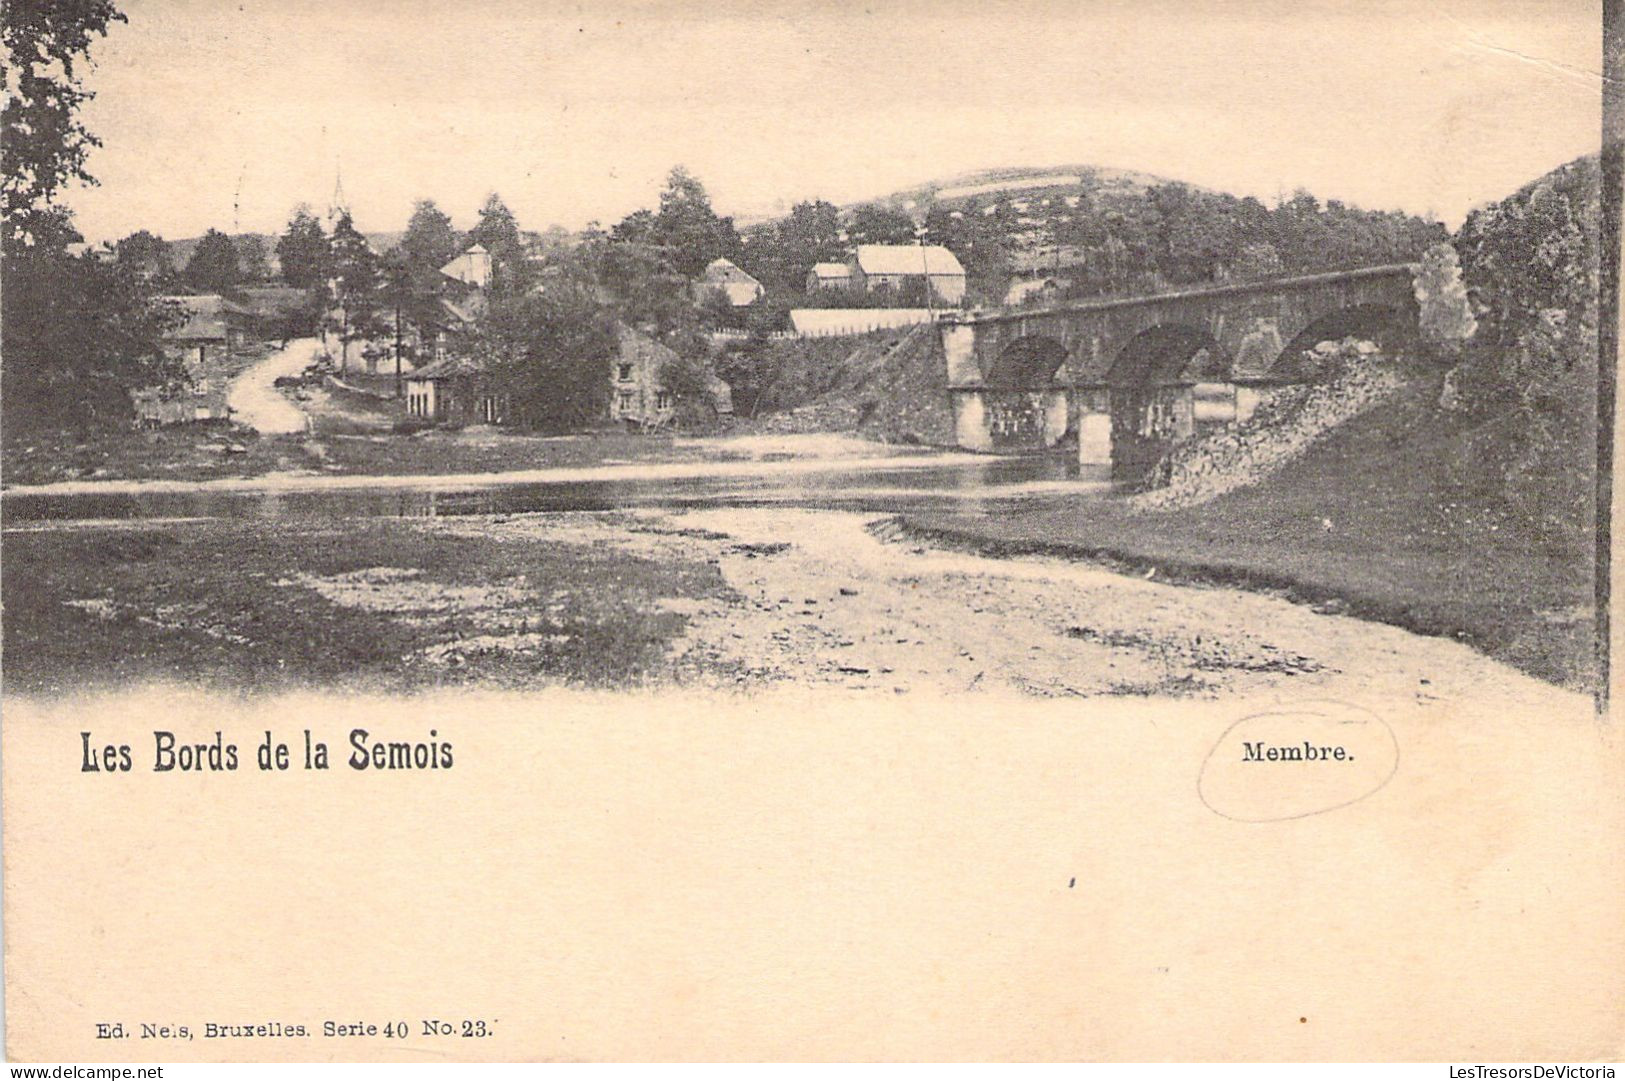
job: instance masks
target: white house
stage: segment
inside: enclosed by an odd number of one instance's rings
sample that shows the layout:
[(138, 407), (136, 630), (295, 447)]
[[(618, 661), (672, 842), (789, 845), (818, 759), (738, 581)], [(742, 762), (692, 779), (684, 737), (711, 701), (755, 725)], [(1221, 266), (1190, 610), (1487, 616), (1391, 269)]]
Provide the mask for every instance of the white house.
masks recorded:
[(821, 262), (815, 264), (809, 272), (806, 282), (806, 292), (811, 293), (822, 289), (849, 290), (852, 285), (852, 268), (848, 264), (840, 262)]
[(476, 243), (440, 268), (441, 273), (460, 282), (482, 290), (489, 288), (492, 274), (492, 262), (490, 254), (482, 245)]
[(759, 281), (725, 258), (717, 258), (706, 267), (698, 283), (698, 287), (701, 297), (714, 290), (722, 291), (734, 307), (748, 306), (762, 297), (764, 289)]
[(870, 293), (884, 285), (900, 291), (912, 281), (928, 281), (932, 290), (947, 303), (956, 304), (965, 296), (966, 282), (964, 267), (950, 250), (939, 245), (859, 245), (851, 269), (853, 289)]

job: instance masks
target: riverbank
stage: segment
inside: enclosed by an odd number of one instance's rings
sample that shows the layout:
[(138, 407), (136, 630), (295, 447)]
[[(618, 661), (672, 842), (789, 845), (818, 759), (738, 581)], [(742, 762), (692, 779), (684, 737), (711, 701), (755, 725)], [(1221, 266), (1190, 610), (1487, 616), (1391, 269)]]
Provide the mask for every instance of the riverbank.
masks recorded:
[(1463, 480), (1461, 464), (1476, 446), (1463, 433), (1431, 422), (1416, 395), (1341, 425), (1279, 475), (1200, 505), (1162, 512), (1136, 508), (1129, 499), (1060, 497), (1041, 507), (995, 516), (940, 513), (909, 514), (904, 527), (915, 540), (998, 556), (1038, 554), (1093, 561), (1166, 580), (1248, 589), (1466, 644), (1541, 679), (1590, 693), (1599, 684), (1590, 534), (1580, 529), (1538, 531), (1518, 509), (1499, 504)]
[(1529, 678), (1456, 643), (1330, 614), (1239, 589), (1188, 589), (1071, 561), (1028, 557), (992, 559), (922, 545), (897, 535), (894, 517), (813, 510), (726, 508), (314, 521), (204, 521), (8, 529), (4, 591), (7, 694), (47, 695), (178, 682), (259, 694), (301, 689), (413, 694), (439, 687), (679, 687), (735, 693), (787, 686), (883, 695), (1000, 692), (1035, 698), (1223, 698), (1273, 694), (1401, 701), (1432, 709), (1490, 694), (1511, 708), (1584, 712), (1584, 697)]

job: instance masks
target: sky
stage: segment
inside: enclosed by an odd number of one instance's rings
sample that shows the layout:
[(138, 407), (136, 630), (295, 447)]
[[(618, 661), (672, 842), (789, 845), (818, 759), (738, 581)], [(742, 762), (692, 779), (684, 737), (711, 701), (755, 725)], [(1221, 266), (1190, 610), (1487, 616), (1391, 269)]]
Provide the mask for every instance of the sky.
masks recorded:
[(1434, 214), (1454, 227), (1467, 212), (1600, 145), (1601, 6), (1572, 0), (1320, 3), (1316, 0), (1073, 0), (790, 3), (736, 0), (556, 3), (545, 0), (123, 0), (127, 20), (93, 48), (85, 124), (105, 142), (88, 163), (101, 185), (69, 194), (80, 230), (94, 243), (146, 228), (174, 240), (207, 230), (280, 232), (297, 202), (327, 209), (338, 177), (359, 227), (372, 232), (403, 228), (417, 198), (432, 198), (466, 228), (489, 192), (498, 191), (526, 228), (608, 223), (656, 201), (667, 170), (680, 162), (704, 182), (719, 213), (756, 217), (814, 197), (849, 203), (958, 173), (989, 167), (1088, 164), (1139, 170), (1269, 201), (1298, 187), (1361, 206)]

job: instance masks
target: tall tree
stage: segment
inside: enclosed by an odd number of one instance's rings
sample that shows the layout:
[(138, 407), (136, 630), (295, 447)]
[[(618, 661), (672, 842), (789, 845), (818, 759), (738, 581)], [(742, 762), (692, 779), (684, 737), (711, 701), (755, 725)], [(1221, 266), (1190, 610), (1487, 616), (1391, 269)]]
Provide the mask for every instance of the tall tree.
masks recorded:
[(841, 259), (844, 254), (840, 233), (838, 209), (832, 204), (822, 200), (795, 203), (789, 215), (759, 239), (746, 246), (747, 269), (780, 292), (798, 293), (803, 290), (808, 273), (815, 263)]
[(269, 261), (264, 241), (260, 236), (253, 234), (244, 234), (235, 238), (235, 247), (240, 278), (243, 282), (262, 282), (270, 277)]
[(731, 218), (719, 217), (712, 208), (708, 193), (700, 181), (680, 165), (672, 168), (660, 197), (659, 211), (654, 215), (652, 240), (667, 250), (669, 259), (675, 271), (687, 278), (697, 277), (709, 263), (720, 257), (736, 261), (742, 258), (743, 247)]
[(332, 254), (333, 298), (336, 308), (333, 326), (337, 330), (341, 344), (341, 370), (348, 371), (349, 346), (354, 342), (366, 342), (386, 331), (385, 313), (390, 308), (383, 292), (379, 257), (359, 231), (347, 211), (341, 213), (334, 225), (331, 241)]
[(229, 292), (237, 287), (241, 281), (236, 248), (228, 236), (221, 231), (211, 228), (198, 243), (183, 273), (187, 286), (202, 292), (217, 293)]
[(609, 240), (594, 244), (585, 254), (591, 262), (597, 279), (610, 296), (612, 308), (620, 319), (632, 325), (646, 328), (663, 339), (676, 334), (696, 319), (688, 280), (671, 265), (663, 249), (652, 245)]
[(166, 280), (173, 272), (170, 246), (163, 238), (143, 229), (129, 235), (118, 241), (115, 246), (116, 260), (142, 278)]
[(462, 250), (463, 242), (461, 235), (454, 229), (450, 217), (440, 210), (433, 200), (422, 199), (417, 201), (399, 246), (410, 270), (436, 272)]
[(0, 366), (5, 425), (10, 433), (57, 426), (127, 422), (130, 415), (129, 391), (140, 387), (186, 382), (187, 374), (180, 362), (164, 353), (162, 335), (185, 320), (177, 304), (155, 301), (149, 288), (131, 269), (87, 253), (76, 257), (25, 254), (8, 264), (3, 294), (4, 364)]
[(4, 45), (3, 79), (5, 102), (0, 118), (3, 134), (0, 145), (0, 201), (3, 205), (5, 255), (10, 256), (27, 246), (61, 247), (78, 239), (67, 211), (56, 204), (59, 193), (68, 183), (96, 184), (86, 168), (87, 153), (101, 143), (80, 121), (77, 110), (94, 95), (83, 88), (78, 75), (94, 38), (105, 36), (111, 23), (128, 21), (110, 0), (57, 0), (51, 3), (7, 3), (0, 24), (0, 41)]
[(617, 345), (612, 319), (587, 293), (561, 288), (541, 294), (519, 293), (498, 296), (463, 349), (483, 362), (481, 371), (493, 390), (510, 395), (516, 417), (529, 426), (555, 430), (576, 428), (603, 418), (611, 387), (611, 363)]
[(479, 212), (479, 221), (469, 234), (468, 241), (482, 245), (491, 255), (493, 274), (493, 291), (523, 291), (528, 281), (523, 240), (516, 218), (497, 193), (492, 192)]
[(185, 377), (184, 369), (164, 353), (161, 335), (179, 320), (179, 312), (155, 299), (150, 287), (128, 267), (107, 263), (92, 254), (69, 258), (65, 246), (78, 240), (70, 212), (56, 201), (70, 183), (95, 184), (86, 167), (87, 153), (100, 143), (78, 120), (78, 108), (91, 97), (77, 77), (93, 41), (124, 17), (109, 0), (63, 0), (55, 3), (9, 3), (0, 17), (0, 73), (6, 98), (0, 122), (0, 203), (5, 223), (0, 245), (5, 264), (5, 285), (0, 291), (0, 397), (7, 433), (42, 427), (128, 419), (128, 390)]
[(319, 220), (307, 204), (300, 204), (294, 211), (287, 228), (278, 241), (276, 248), (284, 281), (291, 286), (308, 289), (325, 287), (330, 276), (331, 260), (330, 242)]

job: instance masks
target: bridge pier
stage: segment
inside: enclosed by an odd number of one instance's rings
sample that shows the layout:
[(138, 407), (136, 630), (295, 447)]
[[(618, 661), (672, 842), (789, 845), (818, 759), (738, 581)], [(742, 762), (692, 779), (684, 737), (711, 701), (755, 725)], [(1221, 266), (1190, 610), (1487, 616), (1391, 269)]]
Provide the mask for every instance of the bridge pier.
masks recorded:
[(1114, 479), (1136, 481), (1150, 470), (1172, 445), (1195, 436), (1195, 393), (1192, 384), (1111, 387), (1109, 394), (1111, 429), (1111, 461)]
[(960, 447), (980, 451), (1045, 449), (1057, 443), (1067, 431), (1070, 408), (1069, 391), (1063, 387), (1035, 391), (991, 389), (984, 387), (950, 387), (956, 442)]
[(1078, 436), (1078, 461), (1081, 466), (1110, 466), (1112, 458), (1112, 424), (1108, 389), (1104, 387), (1091, 387), (1078, 390), (1076, 425)]

